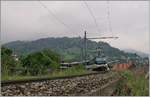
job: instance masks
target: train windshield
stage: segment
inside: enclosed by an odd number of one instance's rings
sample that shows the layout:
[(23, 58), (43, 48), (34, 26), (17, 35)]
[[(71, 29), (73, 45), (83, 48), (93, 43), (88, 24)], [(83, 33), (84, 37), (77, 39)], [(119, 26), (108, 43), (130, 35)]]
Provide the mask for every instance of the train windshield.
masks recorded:
[(106, 64), (106, 60), (103, 58), (96, 58), (95, 63), (100, 65), (101, 64)]

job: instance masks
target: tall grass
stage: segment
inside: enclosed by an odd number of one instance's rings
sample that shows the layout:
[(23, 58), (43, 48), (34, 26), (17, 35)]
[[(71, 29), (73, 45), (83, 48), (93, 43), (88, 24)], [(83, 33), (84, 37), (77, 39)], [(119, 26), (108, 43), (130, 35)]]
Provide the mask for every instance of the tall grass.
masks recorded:
[(149, 94), (149, 83), (147, 78), (146, 80), (144, 75), (145, 74), (141, 75), (136, 74), (129, 70), (125, 70), (121, 72), (120, 72), (123, 78), (118, 84), (117, 89), (117, 94), (115, 95), (123, 96), (127, 95), (130, 96), (128, 95), (139, 96), (148, 96)]
[(78, 66), (71, 67), (67, 69), (63, 70), (55, 71), (49, 74), (49, 76), (55, 77), (58, 76), (65, 76), (78, 75), (88, 73), (87, 71), (83, 65), (76, 65)]
[(78, 66), (74, 66), (63, 70), (55, 70), (44, 75), (33, 76), (27, 75), (16, 75), (4, 77), (2, 77), (2, 80), (23, 80), (28, 79), (41, 78), (50, 77), (48, 78), (58, 77), (69, 76), (76, 75), (80, 75), (84, 74), (89, 73), (85, 68), (83, 65), (76, 65)]

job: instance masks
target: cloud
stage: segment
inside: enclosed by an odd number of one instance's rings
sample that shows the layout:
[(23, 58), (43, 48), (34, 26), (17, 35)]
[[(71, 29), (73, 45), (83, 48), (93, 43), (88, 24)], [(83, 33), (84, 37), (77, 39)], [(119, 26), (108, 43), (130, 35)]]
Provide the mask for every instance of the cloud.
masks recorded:
[(114, 35), (120, 38), (116, 40), (102, 40), (109, 42), (113, 46), (120, 48), (130, 48), (138, 50), (145, 52), (148, 52), (149, 26), (148, 2), (146, 1), (110, 1), (109, 5), (110, 11), (110, 17), (112, 29), (112, 32), (109, 31), (107, 15), (108, 9), (107, 10), (108, 5), (106, 1), (86, 1), (91, 9), (98, 23), (98, 26), (100, 30), (100, 33), (98, 32), (93, 19), (85, 5), (83, 1), (42, 1), (57, 17), (68, 26), (66, 27), (62, 24), (52, 15), (48, 11), (42, 7), (38, 1), (12, 1), (2, 1), (1, 12), (1, 26), (2, 30), (1, 37), (3, 43), (18, 40), (33, 40), (45, 37), (61, 37), (65, 36), (72, 37), (83, 36), (85, 29), (87, 32), (88, 37), (106, 36), (110, 36)]

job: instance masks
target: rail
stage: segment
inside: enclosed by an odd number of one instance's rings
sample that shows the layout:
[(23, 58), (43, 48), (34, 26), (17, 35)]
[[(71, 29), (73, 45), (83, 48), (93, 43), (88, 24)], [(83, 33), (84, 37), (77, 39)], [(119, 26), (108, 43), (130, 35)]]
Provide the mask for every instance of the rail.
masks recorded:
[(21, 80), (9, 80), (1, 81), (1, 86), (4, 86), (12, 84), (16, 84), (27, 83), (36, 82), (40, 82), (50, 80), (64, 79), (68, 79), (76, 77), (89, 76), (90, 75), (103, 73), (101, 72), (94, 72), (90, 73), (79, 75), (66, 76), (58, 77), (49, 78), (49, 77), (40, 78), (36, 78)]

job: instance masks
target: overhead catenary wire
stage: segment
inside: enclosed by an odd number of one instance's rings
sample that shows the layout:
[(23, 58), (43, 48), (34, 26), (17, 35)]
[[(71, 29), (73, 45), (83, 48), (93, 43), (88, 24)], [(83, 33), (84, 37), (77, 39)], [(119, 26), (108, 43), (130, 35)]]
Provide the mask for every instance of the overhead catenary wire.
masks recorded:
[(85, 0), (84, 3), (86, 6), (93, 19), (96, 26), (98, 32), (100, 33), (100, 29), (99, 29), (97, 21), (91, 9)]
[[(112, 34), (112, 38), (114, 36), (112, 30), (112, 28), (110, 16), (110, 4), (109, 0), (107, 0), (106, 3), (107, 10), (106, 8), (107, 12), (106, 14), (107, 14), (108, 27), (108, 32)], [(111, 41), (107, 40), (110, 45)]]
[(108, 26), (109, 32), (112, 33), (112, 37), (113, 35), (112, 28), (110, 16), (110, 5), (109, 0), (107, 0), (107, 14)]
[(50, 14), (60, 23), (65, 26), (68, 30), (74, 34), (76, 33), (73, 33), (72, 29), (65, 23), (52, 12), (48, 7), (39, 0), (38, 0), (41, 6), (47, 10), (49, 14)]

